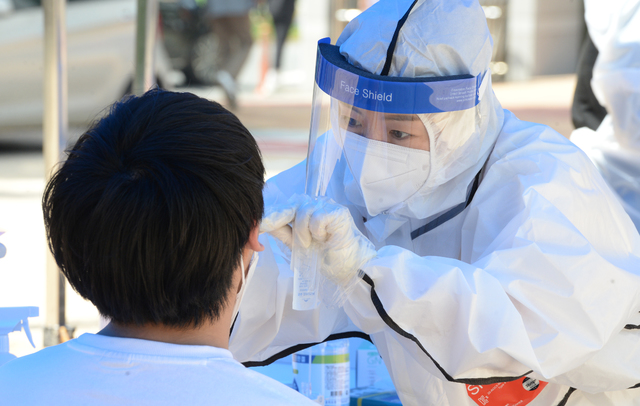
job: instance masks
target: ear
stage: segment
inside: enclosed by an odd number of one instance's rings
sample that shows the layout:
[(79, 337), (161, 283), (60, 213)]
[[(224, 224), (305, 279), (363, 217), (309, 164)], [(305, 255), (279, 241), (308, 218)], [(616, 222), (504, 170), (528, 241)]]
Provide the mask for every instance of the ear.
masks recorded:
[(253, 228), (250, 233), (249, 239), (246, 246), (247, 247), (254, 251), (259, 252), (264, 250), (265, 248), (259, 241), (258, 239), (260, 231), (260, 225), (258, 222)]

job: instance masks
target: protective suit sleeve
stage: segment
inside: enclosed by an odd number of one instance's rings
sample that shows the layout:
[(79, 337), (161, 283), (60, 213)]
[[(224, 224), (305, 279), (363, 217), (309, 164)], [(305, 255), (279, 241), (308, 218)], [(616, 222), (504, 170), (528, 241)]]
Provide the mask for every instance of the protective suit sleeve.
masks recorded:
[[(306, 311), (297, 311), (292, 309), (293, 288), (293, 273), (290, 269), (290, 249), (279, 240), (264, 232), (260, 237), (260, 242), (265, 246), (265, 250), (261, 252), (252, 282), (248, 286), (238, 316), (232, 329), (230, 340), (230, 349), (236, 359), (250, 366), (266, 365), (295, 351), (330, 338), (345, 336), (365, 336), (349, 319), (341, 308), (328, 308), (322, 305), (315, 309)], [(269, 182), (264, 190), (265, 207), (285, 207), (291, 195), (302, 192), (304, 187), (304, 165), (299, 165), (279, 175), (281, 183)], [(279, 229), (282, 235), (287, 235), (286, 224), (290, 222), (295, 212), (293, 208), (289, 214), (279, 211), (283, 215), (270, 217), (267, 211), (266, 216), (272, 223), (264, 224), (263, 231), (272, 233)]]
[[(419, 379), (420, 369), (446, 380), (465, 383), (494, 382), (525, 375), (591, 392), (626, 389), (640, 382), (640, 368), (629, 369), (625, 364), (639, 365), (639, 343), (620, 333), (640, 309), (640, 258), (640, 238), (628, 217), (583, 153), (554, 131), (521, 122), (510, 116), (492, 156), (480, 187), (466, 214), (463, 230), (461, 260), (433, 256), (421, 257), (407, 250), (391, 246), (380, 249), (377, 257), (363, 267), (366, 277), (349, 298), (344, 310), (357, 326), (374, 338), (381, 337), (387, 342), (389, 357), (415, 359), (419, 366), (406, 379)], [(396, 376), (395, 383), (404, 381)]]

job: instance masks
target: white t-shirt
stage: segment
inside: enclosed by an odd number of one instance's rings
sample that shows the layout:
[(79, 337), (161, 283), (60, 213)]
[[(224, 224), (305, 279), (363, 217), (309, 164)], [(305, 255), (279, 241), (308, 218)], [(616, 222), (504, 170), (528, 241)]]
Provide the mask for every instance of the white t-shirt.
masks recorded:
[(286, 405), (317, 405), (297, 392), (270, 378), (243, 366), (233, 358), (229, 350), (208, 346), (182, 345), (130, 338), (119, 338), (88, 334), (84, 334), (78, 338), (56, 346), (46, 348), (34, 354), (14, 360), (0, 367), (0, 404), (15, 405), (139, 405), (245, 405), (249, 406)]

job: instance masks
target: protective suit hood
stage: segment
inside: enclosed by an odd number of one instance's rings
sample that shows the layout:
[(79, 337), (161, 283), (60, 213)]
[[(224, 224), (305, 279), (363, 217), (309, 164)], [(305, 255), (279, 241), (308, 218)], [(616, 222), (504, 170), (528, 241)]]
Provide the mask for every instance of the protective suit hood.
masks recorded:
[[(482, 8), (477, 1), (470, 0), (453, 2), (445, 0), (430, 1), (418, 0), (415, 4), (398, 34), (389, 76), (414, 77), (437, 77), (467, 74), (475, 76), (488, 69), (492, 54), (492, 41)], [(368, 72), (380, 74), (386, 59), (387, 50), (395, 31), (397, 24), (412, 4), (413, 0), (383, 0), (376, 3), (350, 22), (343, 31), (336, 43), (349, 63)]]
[[(399, 30), (388, 72), (388, 77), (445, 79), (450, 76), (467, 75), (487, 79), (479, 89), (479, 103), (475, 108), (434, 114), (417, 114), (430, 135), (430, 171), (427, 179), (417, 192), (384, 214), (392, 213), (395, 222), (398, 216), (419, 219), (427, 219), (442, 213), (466, 200), (474, 180), (486, 161), (502, 126), (503, 111), (491, 88), (489, 65), (492, 54), (492, 41), (482, 9), (476, 1), (451, 2), (444, 0), (433, 1), (383, 0), (375, 4), (349, 23), (336, 43), (347, 62), (355, 67), (376, 75), (382, 73), (398, 23), (406, 15), (406, 20)], [(374, 217), (380, 214), (365, 208), (361, 199), (349, 198), (349, 202), (355, 205), (364, 216)], [(347, 174), (345, 181), (346, 189), (353, 189), (356, 184)], [(347, 196), (354, 196), (353, 190), (347, 190)]]

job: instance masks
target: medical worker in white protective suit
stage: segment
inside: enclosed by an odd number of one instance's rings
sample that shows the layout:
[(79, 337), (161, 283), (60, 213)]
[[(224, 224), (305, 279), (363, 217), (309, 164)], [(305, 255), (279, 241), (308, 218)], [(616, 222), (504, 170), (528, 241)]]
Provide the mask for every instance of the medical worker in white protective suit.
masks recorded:
[[(403, 405), (495, 406), (514, 405), (640, 405), (640, 380), (640, 237), (630, 219), (585, 154), (561, 135), (546, 126), (521, 121), (501, 107), (492, 90), (488, 69), (493, 47), (483, 12), (477, 0), (381, 0), (348, 24), (335, 46), (321, 40), (319, 44), (308, 160), (271, 179), (265, 191), (266, 215), (262, 223), (263, 252), (232, 331), (230, 350), (246, 365), (264, 365), (315, 343), (343, 337), (368, 335), (377, 347), (391, 375)], [(290, 268), (292, 245), (294, 262), (304, 250), (320, 253), (319, 273), (323, 281), (321, 298), (340, 307), (323, 304), (303, 311), (291, 308), (305, 287), (294, 289), (294, 275)]]
[(596, 131), (586, 128), (578, 128), (571, 136), (571, 140), (584, 150), (596, 165), (609, 185), (615, 192), (636, 226), (640, 230), (640, 0), (616, 0), (609, 2), (585, 0), (585, 18), (589, 32), (599, 52), (593, 69), (592, 88), (600, 104), (606, 107), (608, 114)]

